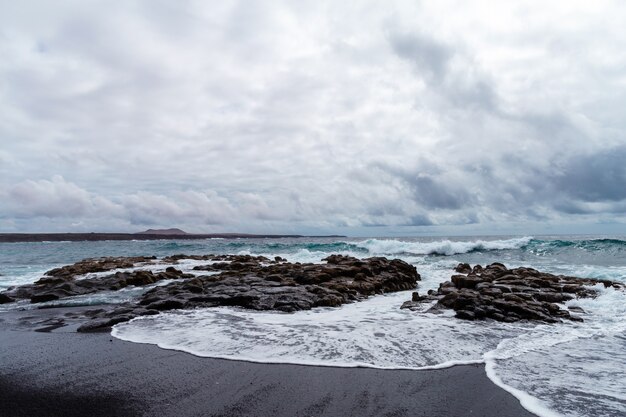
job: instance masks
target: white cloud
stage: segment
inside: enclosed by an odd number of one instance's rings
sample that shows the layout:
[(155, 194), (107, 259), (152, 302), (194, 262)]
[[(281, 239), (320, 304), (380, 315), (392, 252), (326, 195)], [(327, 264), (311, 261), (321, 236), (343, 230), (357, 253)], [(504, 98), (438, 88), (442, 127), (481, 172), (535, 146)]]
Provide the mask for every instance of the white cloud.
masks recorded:
[(55, 176), (50, 180), (42, 180), (36, 181), (28, 180), (15, 185), (5, 193), (5, 199), (12, 207), (12, 215), (19, 218), (40, 217), (61, 217), (74, 218), (86, 215), (93, 210), (97, 210), (102, 203), (101, 199), (95, 200), (84, 190), (72, 183), (67, 182), (60, 176)]
[[(337, 228), (389, 225), (394, 233), (407, 225), (449, 225), (471, 224), (485, 231), (539, 219), (550, 224), (589, 224), (599, 217), (624, 221), (624, 200), (612, 183), (623, 178), (614, 164), (609, 179), (596, 169), (584, 169), (584, 181), (571, 169), (578, 160), (591, 165), (626, 146), (625, 33), (626, 7), (621, 1), (575, 2), (425, 2), (401, 1), (348, 4), (340, 2), (148, 2), (139, 0), (114, 4), (102, 1), (2, 2), (0, 20), (0, 167), (4, 204), (0, 211), (3, 228), (66, 228), (130, 229), (145, 225), (183, 224), (197, 231), (332, 231)], [(586, 185), (575, 190), (567, 175)], [(27, 222), (28, 218), (48, 218), (52, 223)], [(610, 192), (611, 202), (603, 202), (602, 190)], [(596, 179), (602, 189), (586, 187)]]

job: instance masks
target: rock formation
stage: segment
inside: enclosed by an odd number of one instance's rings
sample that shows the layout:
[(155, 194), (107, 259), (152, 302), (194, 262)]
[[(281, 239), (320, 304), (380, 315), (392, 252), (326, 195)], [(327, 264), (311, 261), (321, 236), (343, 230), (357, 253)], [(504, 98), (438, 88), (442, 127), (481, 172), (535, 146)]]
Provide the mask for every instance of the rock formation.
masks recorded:
[(109, 271), (115, 269), (132, 268), (138, 264), (143, 265), (153, 261), (156, 257), (139, 257), (125, 258), (112, 258), (88, 259), (71, 265), (58, 268), (46, 272), (45, 276), (34, 283), (12, 288), (0, 294), (0, 304), (11, 302), (21, 299), (30, 299), (30, 303), (38, 303), (56, 300), (73, 296), (89, 294), (105, 291), (115, 291), (130, 286), (143, 286), (153, 284), (164, 279), (180, 279), (191, 278), (195, 275), (185, 274), (172, 267), (168, 267), (164, 272), (154, 273), (149, 270), (136, 270), (128, 272), (118, 272), (108, 275), (79, 278), (88, 274)]
[[(365, 298), (372, 295), (395, 291), (415, 289), (420, 277), (414, 266), (397, 259), (376, 258), (360, 259), (339, 255), (332, 255), (324, 259), (325, 264), (291, 263), (277, 256), (272, 260), (261, 256), (239, 255), (175, 255), (164, 258), (157, 263), (154, 258), (110, 258), (90, 259), (47, 272), (45, 276), (35, 283), (14, 288), (0, 294), (0, 302), (12, 302), (18, 299), (28, 299), (34, 304), (79, 295), (105, 291), (115, 291), (130, 285), (141, 286), (152, 284), (165, 279), (176, 280), (168, 284), (149, 289), (134, 303), (128, 303), (113, 309), (103, 309), (90, 313), (94, 319), (82, 326), (80, 330), (86, 331), (109, 327), (115, 324), (141, 315), (156, 314), (165, 310), (220, 306), (236, 306), (258, 310), (276, 310), (289, 312), (317, 307), (333, 307)], [(162, 264), (174, 264), (187, 259), (208, 262), (193, 269), (202, 275), (186, 274), (170, 265), (164, 272), (154, 273), (149, 270), (137, 270), (97, 276), (90, 276), (85, 274), (107, 271), (118, 268), (140, 268)]]
[(216, 275), (199, 276), (152, 289), (143, 294), (136, 304), (122, 306), (112, 311), (104, 311), (96, 313), (93, 320), (80, 327), (78, 331), (91, 331), (108, 328), (115, 324), (142, 315), (157, 314), (161, 311), (175, 309), (186, 309), (198, 307), (235, 306), (257, 310), (277, 310), (287, 312), (310, 309), (314, 307), (335, 307), (342, 304), (360, 300), (372, 295), (395, 291), (414, 289), (420, 277), (415, 268), (404, 261), (379, 258), (358, 259), (340, 255), (333, 255), (325, 259), (326, 264), (311, 264), (289, 263), (280, 258), (271, 261), (267, 258), (259, 257), (226, 255), (223, 262), (195, 268), (199, 270), (224, 271)]
[(484, 268), (479, 265), (471, 267), (467, 264), (459, 264), (455, 269), (459, 274), (453, 275), (450, 281), (442, 282), (437, 291), (431, 290), (428, 295), (421, 296), (417, 293), (413, 293), (413, 300), (403, 303), (403, 308), (417, 309), (421, 303), (436, 300), (435, 309), (454, 309), (457, 318), (469, 320), (479, 320), (488, 318), (505, 322), (513, 322), (521, 320), (532, 320), (553, 323), (566, 319), (576, 321), (582, 321), (581, 317), (574, 315), (559, 305), (573, 298), (597, 297), (597, 291), (589, 286), (601, 284), (605, 287), (623, 288), (622, 284), (606, 280), (587, 279), (543, 273), (531, 268), (523, 268), (507, 269), (502, 263), (494, 263)]

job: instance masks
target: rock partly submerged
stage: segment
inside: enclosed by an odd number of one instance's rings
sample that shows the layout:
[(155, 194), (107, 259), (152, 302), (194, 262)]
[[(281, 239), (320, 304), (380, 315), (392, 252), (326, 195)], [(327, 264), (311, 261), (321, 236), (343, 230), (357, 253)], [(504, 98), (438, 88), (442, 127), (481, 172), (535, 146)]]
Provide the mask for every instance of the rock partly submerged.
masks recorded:
[(412, 301), (405, 302), (402, 307), (422, 311), (422, 303), (437, 301), (431, 309), (453, 309), (457, 318), (468, 320), (492, 319), (505, 322), (513, 322), (521, 320), (530, 320), (551, 323), (559, 322), (563, 320), (582, 321), (581, 317), (573, 314), (567, 309), (563, 308), (563, 303), (576, 298), (589, 298), (598, 296), (598, 290), (594, 287), (599, 284), (606, 288), (624, 289), (623, 284), (606, 280), (588, 279), (543, 273), (531, 268), (523, 267), (511, 269), (500, 263), (494, 263), (484, 268), (479, 265), (472, 267), (467, 263), (457, 265), (455, 270), (458, 274), (452, 275), (451, 280), (441, 283), (437, 291), (431, 290), (425, 297), (414, 292)]
[(122, 306), (112, 311), (101, 311), (94, 315), (93, 320), (81, 326), (78, 331), (97, 331), (138, 316), (156, 314), (162, 311), (177, 309), (188, 309), (200, 307), (235, 306), (257, 310), (273, 310), (290, 312), (318, 307), (333, 307), (360, 300), (375, 294), (414, 289), (420, 277), (414, 266), (398, 259), (372, 258), (360, 260), (349, 256), (333, 255), (325, 259), (327, 264), (289, 263), (278, 257), (272, 261), (263, 257), (225, 255), (215, 263), (194, 268), (198, 270), (222, 271), (215, 275), (204, 275), (154, 288), (143, 294), (135, 304)]
[(161, 264), (175, 264), (182, 260), (208, 261), (193, 268), (200, 275), (186, 274), (170, 265), (164, 272), (154, 273), (148, 270), (136, 270), (92, 277), (86, 274), (121, 268), (130, 268), (149, 264), (154, 267), (154, 258), (106, 258), (86, 260), (73, 265), (49, 271), (46, 276), (35, 283), (15, 288), (4, 293), (9, 302), (15, 299), (30, 299), (31, 303), (36, 303), (96, 292), (116, 290), (131, 285), (140, 286), (152, 284), (164, 279), (175, 280), (167, 284), (152, 288), (141, 295), (136, 302), (123, 304), (113, 309), (101, 309), (90, 312), (91, 320), (80, 327), (79, 331), (90, 331), (108, 328), (113, 325), (143, 315), (157, 314), (162, 311), (176, 309), (187, 309), (199, 307), (234, 306), (257, 310), (274, 310), (290, 312), (324, 306), (333, 307), (360, 300), (372, 295), (396, 291), (415, 289), (420, 277), (415, 267), (401, 260), (378, 257), (363, 259), (339, 255), (332, 255), (324, 259), (325, 264), (291, 263), (279, 257), (272, 260), (261, 256), (239, 255), (176, 255), (161, 259)]
[(126, 272), (119, 271), (113, 274), (101, 276), (92, 274), (97, 274), (118, 269), (127, 269), (142, 266), (152, 265), (157, 257), (102, 257), (104, 258), (86, 259), (71, 265), (53, 269), (45, 273), (45, 276), (34, 283), (20, 286), (10, 289), (0, 294), (0, 303), (6, 303), (21, 299), (29, 299), (31, 303), (38, 303), (52, 301), (74, 296), (90, 294), (106, 291), (115, 291), (130, 286), (143, 286), (153, 284), (164, 279), (182, 279), (194, 277), (171, 267), (162, 272), (154, 273), (149, 270), (134, 270)]
[[(140, 316), (158, 314), (162, 311), (202, 307), (235, 306), (249, 309), (291, 312), (319, 307), (335, 307), (377, 294), (416, 289), (420, 276), (415, 267), (401, 260), (378, 257), (359, 259), (350, 256), (332, 255), (324, 259), (322, 264), (291, 263), (280, 257), (270, 258), (248, 255), (174, 255), (159, 259), (152, 257), (112, 257), (89, 259), (49, 271), (35, 283), (12, 288), (0, 294), (0, 305), (24, 299), (36, 304), (81, 295), (120, 290), (129, 286), (149, 288), (134, 301), (87, 311), (88, 320), (78, 331), (108, 330), (112, 325)], [(529, 320), (553, 323), (564, 319), (578, 321), (583, 319), (571, 312), (583, 312), (565, 308), (563, 303), (574, 298), (596, 297), (598, 284), (623, 289), (623, 284), (605, 280), (586, 279), (543, 273), (531, 268), (507, 269), (503, 264), (494, 263), (486, 267), (458, 264), (456, 274), (423, 297), (414, 291), (412, 301), (405, 302), (401, 307), (424, 312), (426, 302), (429, 310), (454, 309), (457, 318), (468, 320), (490, 319), (507, 322)], [(176, 268), (181, 261), (197, 263), (191, 275)], [(156, 286), (159, 281), (172, 281)]]

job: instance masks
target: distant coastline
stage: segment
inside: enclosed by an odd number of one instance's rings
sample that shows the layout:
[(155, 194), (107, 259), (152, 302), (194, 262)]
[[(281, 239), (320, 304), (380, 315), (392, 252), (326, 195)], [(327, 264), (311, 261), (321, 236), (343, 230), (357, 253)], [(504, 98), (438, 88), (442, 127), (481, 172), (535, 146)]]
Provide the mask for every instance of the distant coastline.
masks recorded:
[(174, 239), (189, 240), (193, 240), (217, 238), (231, 239), (274, 238), (303, 238), (318, 237), (343, 238), (347, 236), (335, 235), (315, 236), (295, 235), (261, 234), (229, 233), (201, 234), (193, 234), (189, 233), (179, 234), (148, 233), (144, 232), (136, 233), (95, 233), (0, 233), (0, 242), (5, 243), (28, 242), (41, 242), (50, 241), (54, 242), (65, 241), (96, 241), (117, 240), (121, 241), (126, 240), (169, 240)]

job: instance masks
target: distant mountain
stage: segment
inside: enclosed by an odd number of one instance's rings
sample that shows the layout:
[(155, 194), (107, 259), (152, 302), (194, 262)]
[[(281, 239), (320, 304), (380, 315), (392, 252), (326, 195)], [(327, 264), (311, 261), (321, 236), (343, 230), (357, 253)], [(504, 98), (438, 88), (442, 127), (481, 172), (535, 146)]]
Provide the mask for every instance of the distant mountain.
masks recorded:
[(168, 229), (149, 229), (145, 231), (136, 233), (136, 234), (155, 235), (186, 235), (188, 234), (184, 231), (180, 229), (176, 228), (170, 228)]

